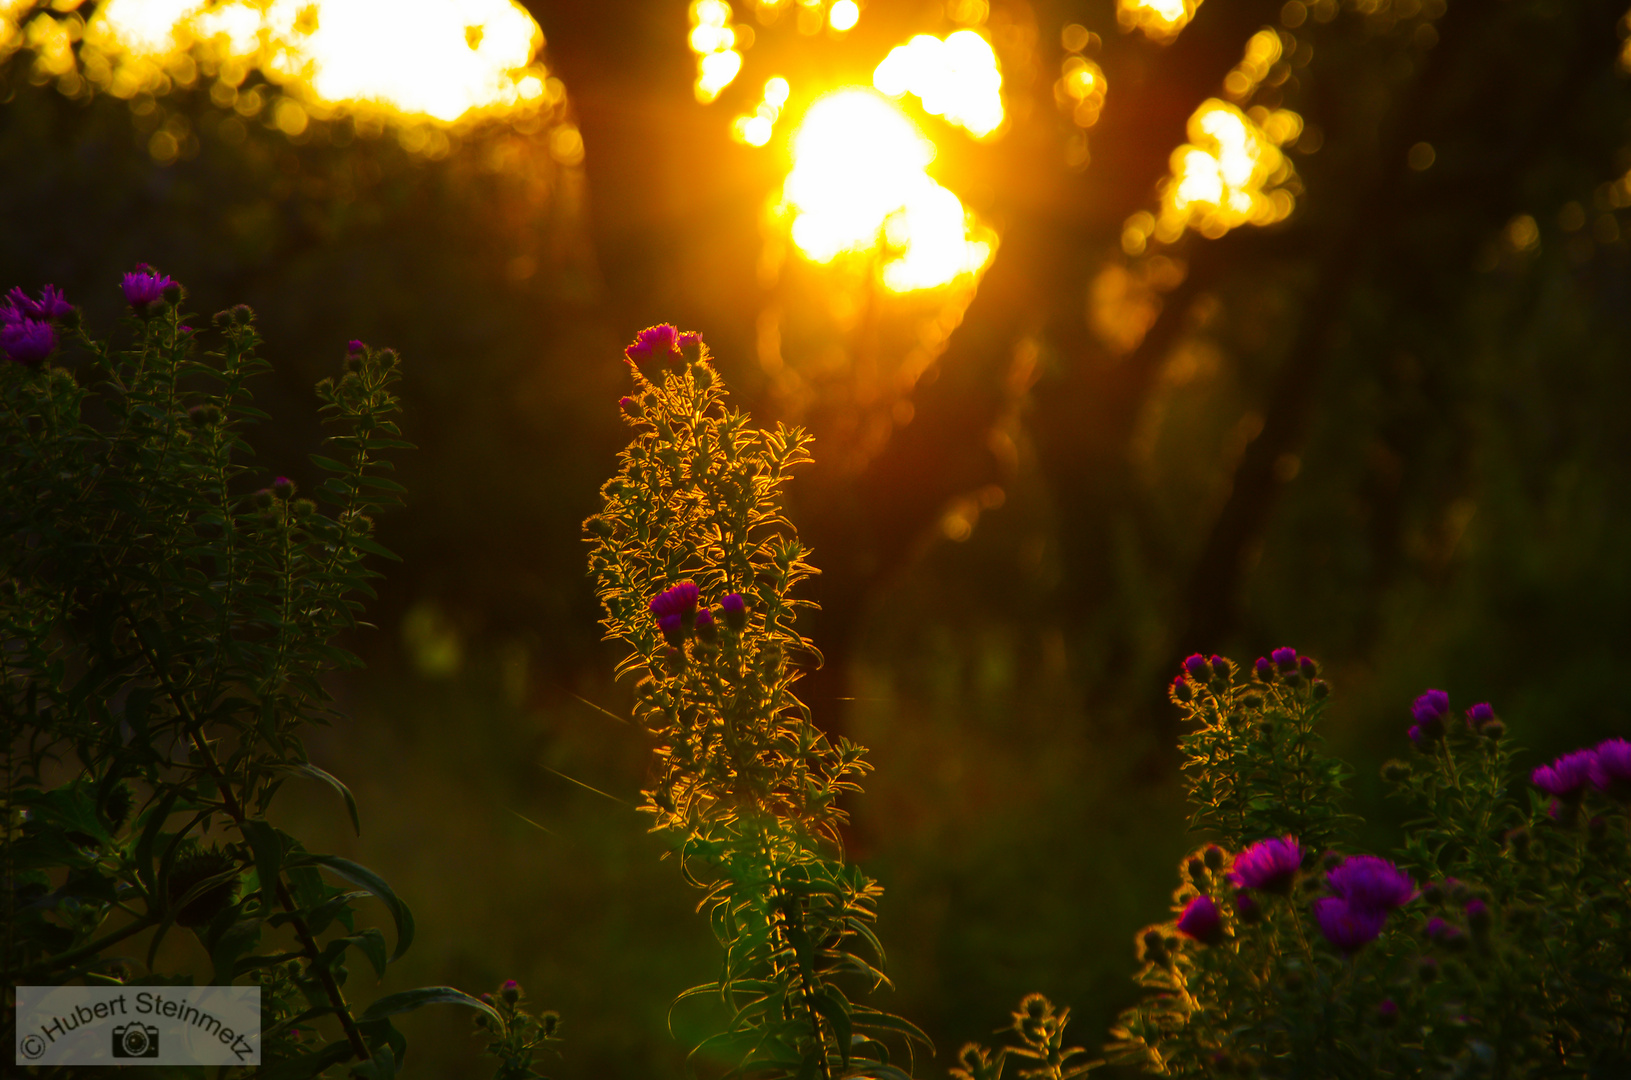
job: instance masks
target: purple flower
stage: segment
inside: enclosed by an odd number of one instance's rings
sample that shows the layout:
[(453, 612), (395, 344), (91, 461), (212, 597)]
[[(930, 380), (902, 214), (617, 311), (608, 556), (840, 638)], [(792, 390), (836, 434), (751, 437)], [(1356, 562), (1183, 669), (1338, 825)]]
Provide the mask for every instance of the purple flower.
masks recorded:
[(625, 414), (632, 417), (639, 415), (639, 403), (632, 397), (628, 396), (624, 396), (619, 399), (619, 408)]
[(1492, 706), (1488, 702), (1475, 704), (1466, 711), (1467, 725), (1475, 730), (1494, 720), (1495, 716)]
[(1219, 655), (1215, 654), (1208, 658), (1214, 677), (1221, 679), (1226, 678), (1229, 669), (1227, 661)]
[(1444, 719), (1449, 713), (1448, 694), (1442, 690), (1430, 689), (1413, 701), (1411, 712), (1415, 722), (1409, 734), (1411, 738), (1417, 745), (1436, 740), (1444, 734)]
[(128, 304), (139, 313), (144, 313), (148, 307), (162, 298), (165, 290), (175, 284), (169, 276), (159, 274), (146, 264), (139, 264), (135, 272), (125, 274), (122, 283), (123, 294)]
[(1186, 703), (1192, 701), (1194, 696), (1193, 689), (1183, 673), (1175, 676), (1170, 688), (1170, 694), (1175, 701)]
[(1211, 668), (1206, 657), (1201, 654), (1192, 654), (1183, 661), (1183, 667), (1191, 679), (1198, 683), (1207, 683), (1211, 676)]
[(1267, 682), (1272, 682), (1274, 675), (1274, 666), (1268, 658), (1264, 657), (1259, 657), (1255, 663), (1255, 669), (1257, 677), (1260, 681)]
[(1288, 835), (1282, 838), (1269, 838), (1251, 845), (1236, 856), (1229, 879), (1236, 887), (1284, 894), (1288, 891), (1302, 860), (1302, 851), (1296, 837)]
[(39, 364), (51, 354), (57, 343), (56, 333), (49, 323), (30, 318), (24, 318), (16, 321), (0, 323), (0, 351), (11, 360), (31, 367)]
[(67, 302), (62, 292), (53, 285), (47, 285), (43, 289), (38, 300), (30, 299), (21, 288), (14, 288), (7, 293), (4, 303), (0, 305), (0, 323), (31, 319), (48, 322), (59, 320), (72, 312), (72, 305)]
[(662, 324), (639, 331), (634, 343), (625, 349), (625, 355), (629, 361), (638, 365), (654, 361), (663, 361), (679, 358), (681, 346), (699, 341), (701, 336), (693, 333), (681, 334), (672, 324)]
[(720, 602), (720, 606), (723, 618), (727, 626), (734, 630), (739, 631), (745, 627), (747, 622), (747, 609), (744, 599), (741, 594), (732, 592), (724, 596)]
[(706, 607), (702, 607), (695, 614), (695, 628), (700, 636), (711, 641), (715, 637), (717, 629), (711, 610)]
[(1281, 671), (1289, 672), (1297, 669), (1298, 655), (1296, 649), (1289, 647), (1282, 647), (1271, 651), (1270, 657)]
[(358, 354), (365, 351), (365, 345), (361, 340), (353, 339), (348, 342), (348, 354)]
[(1560, 799), (1569, 800), (1576, 799), (1581, 795), (1586, 784), (1592, 780), (1597, 754), (1592, 750), (1582, 749), (1561, 756), (1551, 764), (1537, 767), (1532, 774), (1532, 782), (1546, 793)]
[(1305, 656), (1299, 656), (1297, 661), (1300, 672), (1305, 677), (1311, 680), (1317, 675), (1318, 671), (1316, 662), (1310, 658)]
[(1622, 738), (1612, 738), (1600, 743), (1593, 752), (1590, 772), (1592, 783), (1601, 790), (1622, 799), (1631, 798), (1631, 743)]
[(670, 643), (677, 645), (684, 631), (695, 616), (700, 592), (694, 581), (687, 579), (652, 598), (648, 608), (656, 618), (660, 628)]
[(1322, 933), (1333, 946), (1345, 954), (1352, 954), (1379, 935), (1386, 921), (1386, 912), (1358, 907), (1339, 897), (1321, 897), (1313, 902), (1313, 913)]
[(1401, 907), (1415, 897), (1417, 893), (1411, 878), (1386, 859), (1370, 855), (1360, 855), (1346, 859), (1327, 873), (1327, 880), (1333, 893), (1357, 910), (1387, 912)]
[(1176, 924), (1178, 932), (1207, 945), (1215, 944), (1221, 938), (1221, 917), (1216, 904), (1210, 896), (1201, 893), (1189, 901)]
[(1379, 1022), (1384, 1026), (1391, 1026), (1397, 1021), (1398, 1007), (1392, 999), (1384, 999), (1378, 1006), (1377, 1011)]

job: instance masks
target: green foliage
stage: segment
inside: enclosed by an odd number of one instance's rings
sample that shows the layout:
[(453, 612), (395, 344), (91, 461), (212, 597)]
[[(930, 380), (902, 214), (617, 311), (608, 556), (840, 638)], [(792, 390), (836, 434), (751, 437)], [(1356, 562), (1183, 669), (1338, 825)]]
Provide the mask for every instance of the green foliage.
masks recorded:
[[(342, 374), (317, 385), (323, 415), (337, 428), (314, 463), (329, 474), (309, 501), (284, 477), (253, 491), (245, 430), (266, 415), (253, 406), (248, 380), (266, 371), (251, 313), (242, 306), (217, 316), (211, 347), (185, 321), (178, 287), (124, 323), (118, 344), (95, 339), (70, 315), (63, 324), (88, 357), (79, 366), (0, 364), (0, 443), (9, 481), (0, 502), (0, 631), (6, 749), (3, 966), (7, 985), (72, 983), (191, 984), (191, 976), (167, 973), (160, 949), (178, 926), (197, 937), (217, 986), (249, 981), (262, 987), (264, 1077), (296, 1080), (350, 1063), (357, 1076), (394, 1076), (407, 1047), (388, 1017), (446, 995), (393, 995), (358, 1016), (344, 995), (350, 957), (360, 957), (379, 976), (413, 941), (413, 916), (385, 881), (356, 862), (309, 850), (269, 819), (274, 798), (289, 780), (319, 781), (338, 792), (355, 827), (356, 802), (342, 782), (307, 760), (302, 730), (340, 717), (321, 677), (359, 662), (333, 639), (355, 625), (375, 572), (364, 563), (369, 555), (394, 556), (372, 538), (372, 516), (400, 502), (387, 452), (408, 449), (395, 423), (398, 358), (393, 351), (355, 347)], [(358, 926), (359, 901), (372, 894), (394, 922), (394, 950), (379, 929)]]
[(1080, 1060), (1088, 1053), (1084, 1048), (1064, 1046), (1064, 1032), (1069, 1020), (1069, 1008), (1057, 1010), (1043, 994), (1033, 993), (1026, 996), (1012, 1014), (1011, 1032), (1018, 1036), (1019, 1044), (999, 1047), (994, 1051), (978, 1043), (967, 1043), (959, 1052), (960, 1067), (950, 1068), (952, 1080), (1001, 1080), (1008, 1056), (1038, 1062), (1036, 1066), (1018, 1069), (1019, 1080), (1068, 1080), (1088, 1073), (1103, 1062)]
[[(1383, 768), (1396, 794), (1420, 810), (1395, 858), (1415, 883), (1384, 902), (1368, 899), (1342, 876), (1364, 862), (1322, 848), (1343, 835), (1342, 766), (1321, 753), (1311, 734), (1319, 683), (1283, 666), (1250, 685), (1224, 678), (1175, 684), (1174, 696), (1197, 727), (1183, 738), (1196, 829), (1214, 842), (1183, 860), (1171, 920), (1148, 928), (1139, 938), (1141, 1002), (1122, 1014), (1107, 1052), (1111, 1061), (1158, 1075), (1296, 1077), (1600, 1077), (1623, 1075), (1631, 1065), (1628, 893), (1631, 863), (1625, 804), (1582, 779), (1550, 805), (1536, 793), (1513, 790), (1513, 751), (1501, 721), (1469, 712), (1467, 722), (1418, 700), (1413, 759)], [(1303, 861), (1279, 889), (1254, 885), (1248, 865), (1265, 837), (1301, 829)], [(1194, 919), (1211, 906), (1216, 920)]]
[(839, 796), (857, 790), (867, 767), (862, 746), (820, 733), (792, 688), (800, 675), (795, 660), (820, 657), (795, 628), (794, 586), (815, 572), (777, 500), (793, 468), (808, 461), (807, 437), (797, 429), (760, 430), (725, 404), (725, 391), (702, 346), (694, 345), (633, 371), (639, 390), (623, 407), (637, 434), (622, 454), (619, 475), (604, 485), (604, 511), (589, 520), (591, 568), (604, 609), (607, 636), (631, 647), (617, 672), (635, 679), (635, 721), (657, 741), (654, 774), (641, 808), (677, 847), (684, 876), (705, 891), (701, 905), (725, 954), (719, 978), (680, 995), (716, 997), (730, 1010), (729, 1028), (698, 1046), (693, 1057), (722, 1056), (734, 1062), (733, 1077), (906, 1077), (891, 1061), (885, 1039), (928, 1042), (913, 1025), (850, 999), (842, 983), (870, 990), (885, 984), (882, 949), (871, 928), (880, 887), (842, 857)]

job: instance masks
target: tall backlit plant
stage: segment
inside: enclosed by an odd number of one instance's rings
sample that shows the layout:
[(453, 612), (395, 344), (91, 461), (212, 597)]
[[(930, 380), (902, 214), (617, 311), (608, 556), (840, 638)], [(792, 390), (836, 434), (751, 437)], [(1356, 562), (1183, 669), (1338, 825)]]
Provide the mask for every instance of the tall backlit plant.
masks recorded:
[[(197, 938), (214, 984), (259, 983), (263, 996), (262, 1062), (281, 1080), (301, 1080), (335, 1067), (378, 1080), (394, 1075), (406, 1048), (390, 1017), (435, 1001), (477, 1008), (505, 1078), (533, 1077), (532, 1055), (556, 1034), (518, 1009), (518, 992), (491, 1004), (443, 986), (386, 995), (359, 1012), (346, 999), (347, 961), (361, 958), (379, 975), (411, 945), (415, 927), (408, 909), (377, 874), (347, 859), (311, 851), (271, 820), (273, 800), (286, 783), (320, 782), (338, 793), (356, 826), (357, 805), (345, 785), (307, 759), (303, 729), (340, 718), (321, 676), (359, 663), (333, 639), (355, 625), (372, 577), (368, 555), (394, 557), (373, 538), (372, 516), (396, 504), (403, 489), (387, 477), (390, 452), (408, 449), (396, 426), (397, 354), (352, 342), (339, 375), (317, 385), (325, 418), (337, 428), (313, 463), (330, 475), (307, 500), (282, 476), (258, 488), (247, 463), (246, 428), (266, 416), (251, 404), (250, 378), (268, 369), (249, 308), (221, 312), (210, 335), (188, 326), (179, 284), (143, 266), (121, 284), (130, 312), (115, 342), (92, 337), (56, 289), (31, 298), (16, 289), (0, 302), (0, 452), (7, 478), (0, 500), (0, 721), (5, 725), (4, 846), (0, 853), (1, 985), (191, 984), (160, 949), (179, 928)], [(358, 925), (358, 900), (372, 894), (394, 922), (394, 948), (380, 929)]]
[(592, 568), (608, 636), (629, 646), (617, 672), (634, 680), (635, 720), (656, 739), (655, 764), (642, 809), (676, 848), (685, 877), (704, 891), (702, 905), (724, 953), (719, 977), (681, 996), (712, 995), (729, 1010), (728, 1028), (697, 1047), (693, 1056), (728, 1058), (734, 1075), (761, 1077), (907, 1077), (891, 1060), (887, 1039), (928, 1043), (915, 1026), (849, 998), (853, 988), (872, 990), (886, 982), (872, 925), (880, 888), (842, 855), (840, 795), (857, 791), (867, 767), (862, 746), (825, 737), (793, 690), (801, 662), (818, 661), (817, 651), (797, 630), (795, 586), (815, 571), (777, 499), (793, 468), (809, 460), (807, 435), (795, 428), (760, 429), (726, 404), (726, 393), (699, 337), (662, 326), (645, 330), (626, 352), (636, 388), (620, 405), (635, 435), (622, 454), (619, 473), (603, 487), (604, 509), (588, 521)]

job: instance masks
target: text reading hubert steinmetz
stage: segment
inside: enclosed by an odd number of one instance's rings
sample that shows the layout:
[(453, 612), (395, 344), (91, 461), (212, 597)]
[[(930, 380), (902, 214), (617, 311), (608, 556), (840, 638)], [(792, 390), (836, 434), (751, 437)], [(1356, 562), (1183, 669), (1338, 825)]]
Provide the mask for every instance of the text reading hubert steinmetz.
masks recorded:
[(17, 1064), (258, 1064), (260, 1059), (260, 987), (102, 987), (17, 987)]

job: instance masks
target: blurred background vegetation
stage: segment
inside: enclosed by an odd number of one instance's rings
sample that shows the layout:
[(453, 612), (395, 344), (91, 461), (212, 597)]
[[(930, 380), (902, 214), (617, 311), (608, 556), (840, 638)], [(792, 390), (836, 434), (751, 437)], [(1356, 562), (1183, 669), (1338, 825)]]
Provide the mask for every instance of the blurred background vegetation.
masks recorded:
[[(418, 914), (419, 942), (378, 991), (445, 981), (477, 992), (510, 977), (566, 1018), (561, 1078), (673, 1076), (713, 1018), (671, 998), (712, 976), (717, 955), (688, 890), (630, 807), (647, 767), (585, 577), (579, 530), (622, 442), (623, 344), (656, 321), (704, 332), (740, 407), (812, 428), (818, 461), (794, 486), (793, 515), (822, 570), (808, 627), (828, 658), (802, 685), (821, 725), (872, 746), (877, 772), (853, 808), (852, 851), (887, 888), (879, 922), (897, 988), (884, 1005), (928, 1029), (942, 1055), (989, 1033), (1030, 989), (1073, 1007), (1075, 1040), (1093, 1046), (1130, 993), (1132, 931), (1162, 915), (1186, 841), (1166, 680), (1195, 648), (1248, 659), (1288, 642), (1321, 660), (1335, 689), (1329, 736), (1359, 770), (1353, 787), (1372, 842), (1387, 842), (1397, 819), (1374, 778), (1382, 759), (1403, 753), (1409, 699), (1436, 685), (1461, 706), (1488, 699), (1537, 759), (1631, 727), (1622, 687), (1631, 643), (1631, 250), (1631, 89), (1622, 60), (1627, 12), (1605, 0), (934, 0), (543, 3), (518, 32), (507, 0), (469, 4), (471, 54), (496, 48), (513, 92), (471, 107), (334, 104), (296, 68), (175, 35), (143, 50), (97, 27), (119, 4), (0, 0), (0, 284), (59, 284), (99, 327), (119, 314), (118, 275), (143, 260), (187, 283), (196, 312), (252, 304), (276, 368), (259, 401), (278, 418), (314, 415), (311, 389), (356, 336), (405, 354), (408, 508), (379, 526), (399, 554), (353, 647), (369, 666), (332, 684), (353, 719), (313, 740), (313, 758), (355, 788), (365, 824), (357, 838), (324, 793), (286, 792), (287, 827), (380, 870)], [(969, 243), (992, 248), (930, 288), (886, 287), (888, 243), (819, 263), (802, 254), (780, 194), (799, 117), (826, 91), (859, 83), (914, 33), (987, 40), (1001, 74), (1002, 124), (978, 138), (904, 94), (896, 104), (937, 148), (929, 173), (963, 203)], [(1227, 103), (1252, 155), (1242, 213), (1185, 211), (1178, 190), (1198, 116)], [(479, 1067), (462, 1014), (412, 1018), (409, 1076), (471, 1076)], [(372, 7), (373, 26), (317, 66), (413, 59), (409, 81), (434, 84), (442, 68), (398, 39), (420, 9)], [(317, 427), (283, 420), (257, 436), (266, 469), (308, 481)], [(169, 21), (233, 4), (154, 4)]]

